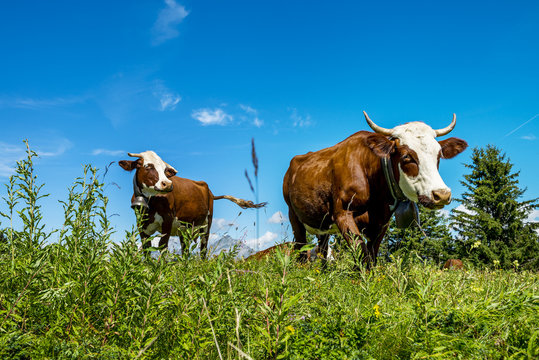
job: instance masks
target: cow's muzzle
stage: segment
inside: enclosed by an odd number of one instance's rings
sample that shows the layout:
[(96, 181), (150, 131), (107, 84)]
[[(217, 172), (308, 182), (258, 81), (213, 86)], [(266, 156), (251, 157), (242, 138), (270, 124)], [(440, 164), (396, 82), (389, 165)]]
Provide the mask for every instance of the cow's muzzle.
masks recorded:
[(419, 203), (425, 207), (429, 209), (435, 210), (443, 208), (446, 205), (450, 204), (452, 199), (451, 196), (451, 190), (442, 189), (440, 190), (435, 190), (431, 192), (431, 197), (429, 197), (421, 194), (418, 198)]
[(432, 192), (432, 196), (434, 204), (437, 206), (444, 206), (450, 204), (452, 199), (451, 198), (451, 191), (444, 189), (440, 190), (436, 190)]
[(162, 183), (162, 187), (161, 189), (157, 189), (156, 187), (156, 190), (162, 193), (168, 193), (173, 191), (173, 186), (172, 182), (168, 187), (166, 184)]

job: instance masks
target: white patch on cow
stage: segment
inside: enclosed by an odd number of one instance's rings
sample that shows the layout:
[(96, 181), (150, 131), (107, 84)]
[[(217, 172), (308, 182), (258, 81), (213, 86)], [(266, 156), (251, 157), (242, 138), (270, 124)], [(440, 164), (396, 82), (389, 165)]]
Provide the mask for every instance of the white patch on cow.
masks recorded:
[(140, 154), (143, 160), (143, 166), (153, 165), (158, 175), (158, 180), (155, 185), (151, 186), (146, 186), (144, 183), (141, 190), (144, 195), (149, 197), (165, 191), (171, 186), (172, 182), (165, 174), (165, 171), (167, 167), (173, 168), (163, 161), (155, 152), (151, 151), (145, 151)]
[(163, 219), (160, 215), (156, 213), (154, 216), (154, 221), (146, 227), (143, 231), (146, 235), (151, 235), (155, 233), (156, 232), (161, 232), (162, 229)]
[(329, 234), (331, 235), (335, 234), (339, 234), (340, 232), (336, 224), (332, 224), (330, 228), (326, 230), (316, 229), (309, 226), (310, 225), (303, 224), (308, 233), (314, 235), (325, 235)]
[(436, 135), (434, 130), (426, 124), (421, 122), (411, 122), (394, 128), (392, 135), (400, 140), (401, 145), (406, 145), (417, 153), (419, 164), (419, 172), (417, 176), (411, 177), (405, 174), (399, 164), (399, 175), (400, 173), (399, 185), (406, 197), (415, 202), (418, 202), (418, 196), (423, 195), (432, 199), (432, 192), (436, 190), (443, 190), (450, 191), (440, 176), (437, 165), (439, 152), (441, 148), (440, 144), (435, 139)]

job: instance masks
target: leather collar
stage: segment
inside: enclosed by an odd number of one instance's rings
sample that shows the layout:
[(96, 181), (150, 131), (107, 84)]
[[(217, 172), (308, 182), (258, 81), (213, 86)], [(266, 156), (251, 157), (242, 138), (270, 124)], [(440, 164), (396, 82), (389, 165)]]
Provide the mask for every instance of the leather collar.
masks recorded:
[(386, 181), (388, 185), (391, 195), (394, 199), (394, 203), (390, 206), (390, 210), (394, 211), (400, 202), (408, 200), (400, 188), (395, 178), (391, 162), (389, 157), (382, 157), (381, 160), (382, 167)]

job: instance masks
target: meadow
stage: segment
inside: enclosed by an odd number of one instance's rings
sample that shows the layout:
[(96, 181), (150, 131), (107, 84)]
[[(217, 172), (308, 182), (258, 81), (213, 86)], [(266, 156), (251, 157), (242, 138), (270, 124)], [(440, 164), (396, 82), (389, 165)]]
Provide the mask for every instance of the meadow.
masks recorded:
[(110, 240), (115, 230), (108, 214), (102, 179), (95, 168), (85, 167), (83, 175), (75, 181), (63, 203), (65, 221), (63, 227), (51, 232), (45, 230), (40, 200), (44, 196), (33, 169), (31, 150), (27, 159), (18, 163), (16, 173), (7, 184), (0, 245), (0, 359), (162, 359), (448, 359), (531, 359), (539, 357), (539, 278), (537, 272), (490, 268), (455, 271), (441, 270), (438, 264), (425, 263), (419, 257), (392, 258), (369, 271), (357, 268), (354, 253), (337, 246), (334, 260), (325, 269), (319, 261), (300, 265), (294, 257), (278, 251), (260, 261), (236, 260), (233, 251), (202, 261), (197, 255), (183, 256), (162, 252), (153, 258), (140, 250), (136, 230), (128, 232), (120, 243)]

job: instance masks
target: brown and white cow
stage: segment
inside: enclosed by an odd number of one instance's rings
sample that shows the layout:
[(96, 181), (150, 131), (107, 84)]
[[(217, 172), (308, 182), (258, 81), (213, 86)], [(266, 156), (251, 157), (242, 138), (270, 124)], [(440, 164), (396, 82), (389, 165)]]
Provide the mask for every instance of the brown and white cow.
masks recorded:
[(451, 192), (438, 172), (440, 158), (452, 158), (466, 149), (468, 143), (455, 137), (437, 142), (436, 137), (445, 135), (452, 131), (456, 123), (455, 114), (450, 125), (444, 129), (434, 130), (423, 122), (410, 122), (388, 130), (378, 126), (364, 113), (367, 123), (375, 132), (360, 131), (332, 147), (294, 157), (284, 178), (283, 189), (284, 198), (289, 207), (289, 217), (298, 250), (306, 243), (306, 231), (317, 235), (323, 257), (327, 254), (329, 235), (340, 232), (350, 245), (355, 238), (359, 243), (366, 263), (376, 262), (379, 247), (388, 226), (390, 218), (398, 203), (407, 200), (417, 202), (430, 209), (438, 209), (451, 202)]
[(159, 242), (159, 247), (167, 247), (170, 236), (179, 236), (183, 253), (190, 246), (179, 230), (185, 224), (197, 227), (204, 227), (204, 231), (201, 236), (201, 253), (204, 258), (206, 254), (207, 246), (213, 213), (213, 200), (228, 199), (243, 208), (257, 208), (265, 206), (265, 203), (255, 204), (251, 201), (236, 198), (228, 195), (214, 196), (205, 182), (201, 181), (196, 181), (175, 176), (177, 170), (165, 162), (153, 151), (146, 151), (139, 154), (128, 153), (129, 156), (139, 158), (135, 160), (119, 160), (119, 165), (126, 171), (136, 170), (133, 181), (134, 193), (132, 197), (132, 207), (141, 206), (144, 211), (140, 232), (143, 247), (147, 249), (150, 245), (150, 241), (146, 241), (153, 233), (160, 232), (162, 236)]

